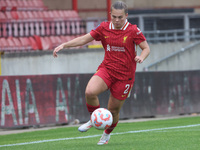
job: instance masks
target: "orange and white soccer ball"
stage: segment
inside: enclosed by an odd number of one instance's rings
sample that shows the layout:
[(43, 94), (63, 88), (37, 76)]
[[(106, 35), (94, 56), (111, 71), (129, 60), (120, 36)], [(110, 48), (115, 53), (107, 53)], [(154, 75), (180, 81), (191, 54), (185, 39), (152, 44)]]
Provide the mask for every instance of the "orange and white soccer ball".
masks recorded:
[(113, 117), (110, 111), (104, 108), (99, 108), (97, 109), (92, 113), (91, 118), (91, 122), (94, 128), (95, 127), (97, 129), (104, 130), (108, 128), (112, 125), (113, 119)]

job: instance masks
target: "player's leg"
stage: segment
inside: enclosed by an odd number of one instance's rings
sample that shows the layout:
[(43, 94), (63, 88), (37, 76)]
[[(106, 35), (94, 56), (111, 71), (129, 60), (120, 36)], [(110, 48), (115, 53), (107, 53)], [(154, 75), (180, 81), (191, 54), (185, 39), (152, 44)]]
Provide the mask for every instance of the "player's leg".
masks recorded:
[[(100, 107), (98, 97), (98, 95), (104, 91), (108, 89), (107, 85), (102, 78), (96, 75), (94, 75), (90, 80), (88, 83), (88, 84), (85, 91), (86, 103), (88, 111), (90, 114), (91, 115), (93, 111)], [(92, 127), (90, 120), (88, 122), (80, 126), (78, 129), (80, 132), (85, 132)]]
[(108, 89), (108, 87), (104, 80), (100, 77), (96, 75), (94, 75), (89, 81), (85, 91), (86, 102), (88, 105), (97, 106), (99, 105), (98, 95)]
[(110, 134), (114, 129), (117, 125), (119, 120), (119, 114), (120, 110), (124, 103), (126, 98), (128, 97), (130, 92), (133, 85), (133, 81), (129, 81), (130, 80), (126, 81), (118, 81), (114, 83), (110, 89), (111, 93), (108, 104), (108, 108), (111, 112), (113, 116), (113, 123), (109, 128), (105, 130), (98, 144), (99, 145), (107, 144), (109, 139), (110, 139)]
[(119, 120), (119, 114), (120, 110), (123, 105), (125, 101), (126, 100), (119, 100), (113, 97), (113, 96), (111, 93), (108, 104), (108, 108), (112, 114), (113, 116), (113, 122), (111, 126), (107, 129), (104, 132), (101, 138), (97, 144), (100, 145), (107, 144), (110, 138), (110, 134), (114, 129), (116, 127)]
[(126, 100), (120, 100), (114, 97), (113, 96), (111, 93), (108, 103), (108, 111), (109, 109), (113, 116), (113, 124), (117, 124), (119, 120), (119, 113), (121, 109), (121, 108), (123, 105), (125, 101)]
[(113, 116), (113, 123), (110, 128), (104, 131), (108, 134), (110, 134), (112, 131), (117, 125), (119, 118), (119, 114), (120, 110), (123, 105), (123, 102), (124, 104), (126, 98), (129, 96), (130, 96), (130, 92), (133, 86), (133, 79), (132, 81), (128, 80), (129, 81), (118, 81), (114, 84), (113, 85), (110, 90), (111, 92), (111, 93), (108, 104), (108, 108), (111, 112)]

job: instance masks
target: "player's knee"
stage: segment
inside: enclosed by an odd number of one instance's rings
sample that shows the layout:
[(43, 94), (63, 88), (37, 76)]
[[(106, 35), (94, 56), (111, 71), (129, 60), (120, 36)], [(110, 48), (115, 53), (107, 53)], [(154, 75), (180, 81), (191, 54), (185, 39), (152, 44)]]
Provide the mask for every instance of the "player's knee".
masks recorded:
[(92, 91), (94, 90), (88, 89), (85, 90), (85, 95), (86, 99), (88, 99), (96, 97), (96, 94)]

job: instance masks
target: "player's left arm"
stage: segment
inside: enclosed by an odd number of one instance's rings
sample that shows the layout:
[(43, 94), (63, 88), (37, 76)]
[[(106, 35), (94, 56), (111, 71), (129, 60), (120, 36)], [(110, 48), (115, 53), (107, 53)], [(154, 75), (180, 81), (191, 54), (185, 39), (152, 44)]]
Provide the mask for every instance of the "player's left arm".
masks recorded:
[(140, 55), (135, 57), (135, 61), (138, 63), (142, 63), (148, 56), (150, 52), (150, 49), (148, 44), (146, 40), (142, 42), (139, 44), (139, 46), (142, 50), (141, 54)]

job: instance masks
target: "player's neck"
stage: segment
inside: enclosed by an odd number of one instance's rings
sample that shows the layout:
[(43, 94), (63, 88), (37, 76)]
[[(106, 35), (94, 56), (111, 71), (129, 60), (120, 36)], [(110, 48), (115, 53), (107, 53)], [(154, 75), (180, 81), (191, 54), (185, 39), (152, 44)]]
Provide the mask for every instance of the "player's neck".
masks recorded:
[(122, 30), (128, 21), (126, 20), (128, 19), (126, 19), (121, 27), (117, 27), (113, 25), (115, 24), (112, 23), (113, 27), (113, 29), (118, 30)]

